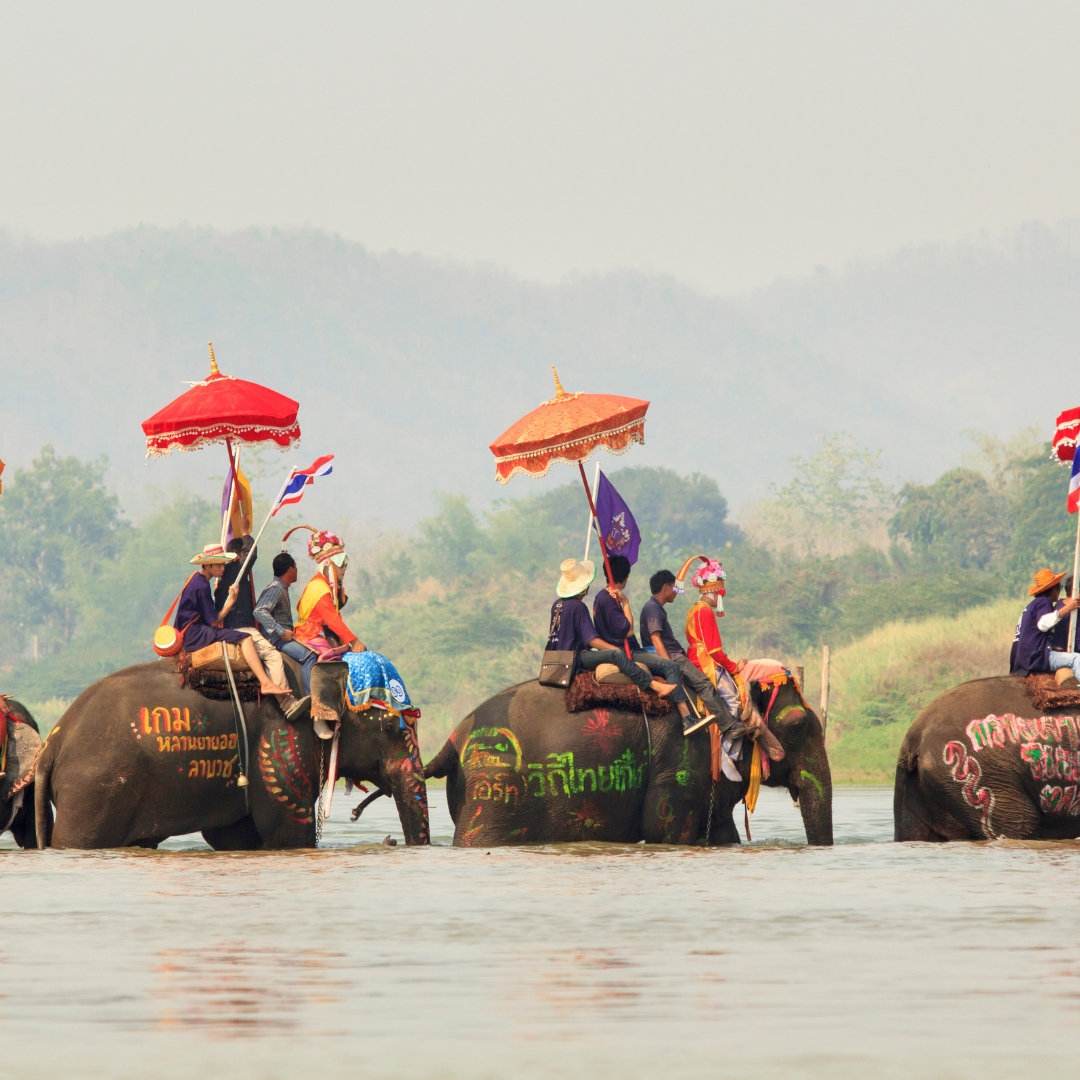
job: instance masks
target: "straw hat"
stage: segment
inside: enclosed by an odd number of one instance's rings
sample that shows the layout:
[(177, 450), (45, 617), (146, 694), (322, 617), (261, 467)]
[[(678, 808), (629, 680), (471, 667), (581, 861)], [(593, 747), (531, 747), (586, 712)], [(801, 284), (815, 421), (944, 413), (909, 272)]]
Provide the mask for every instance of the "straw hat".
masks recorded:
[(557, 595), (562, 598), (577, 596), (590, 586), (596, 575), (595, 563), (588, 560), (581, 561), (572, 558), (562, 561), (560, 567), (561, 576), (556, 589)]
[(1042, 569), (1035, 574), (1034, 583), (1028, 591), (1028, 595), (1033, 596), (1040, 594), (1044, 592), (1058, 584), (1066, 577), (1067, 571), (1061, 573), (1056, 575), (1049, 569)]
[(212, 543), (205, 546), (203, 550), (190, 559), (191, 564), (205, 565), (212, 564), (222, 564), (234, 561), (238, 558), (236, 553), (226, 551), (220, 543)]

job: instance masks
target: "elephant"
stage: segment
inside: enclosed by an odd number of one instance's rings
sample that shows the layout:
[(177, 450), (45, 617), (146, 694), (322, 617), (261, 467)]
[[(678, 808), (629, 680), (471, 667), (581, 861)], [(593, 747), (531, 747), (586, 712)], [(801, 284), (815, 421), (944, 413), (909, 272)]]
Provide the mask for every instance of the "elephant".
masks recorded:
[[(39, 756), (35, 797), (38, 847), (76, 848), (155, 847), (169, 836), (199, 831), (217, 851), (315, 847), (317, 838), (317, 798), (329, 766), (330, 743), (318, 739), (309, 720), (287, 723), (276, 701), (244, 702), (248, 756), (231, 700), (212, 700), (189, 688), (180, 688), (174, 661), (166, 659), (126, 668), (95, 683), (75, 700), (49, 735)], [(347, 665), (337, 662), (315, 665), (311, 675), (312, 711), (342, 721), (336, 775), (358, 782), (371, 782), (395, 798), (407, 845), (429, 843), (428, 808), (420, 755), (412, 728), (378, 708), (353, 713), (343, 703)], [(48, 834), (48, 800), (55, 804), (55, 822)], [(249, 785), (238, 784), (246, 760)], [(297, 678), (299, 667), (286, 665), (291, 682)]]
[(27, 708), (16, 700), (9, 698), (0, 700), (0, 744), (2, 746), (6, 728), (7, 744), (0, 781), (0, 832), (10, 831), (21, 849), (36, 846), (34, 814), (34, 765), (41, 743), (39, 726)]
[[(491, 846), (578, 841), (639, 842), (697, 845), (740, 843), (732, 811), (744, 795), (749, 777), (750, 755), (743, 753), (741, 782), (711, 779), (710, 737), (706, 728), (684, 737), (677, 711), (646, 721), (641, 710), (594, 708), (572, 714), (566, 710), (565, 691), (530, 681), (502, 690), (460, 722), (425, 771), (425, 777), (446, 778), (448, 807), (455, 824), (455, 846)], [(787, 787), (801, 808), (808, 844), (832, 845), (831, 778), (821, 725), (790, 680), (778, 689), (772, 708), (755, 685), (753, 693), (771, 729), (787, 752), (783, 761), (773, 763), (767, 785)]]
[(894, 788), (894, 838), (898, 841), (980, 840), (994, 838), (1029, 839), (1059, 839), (1080, 837), (1080, 718), (1065, 708), (1037, 709), (1019, 677), (1001, 676), (970, 681), (948, 690), (920, 711), (899, 749)]

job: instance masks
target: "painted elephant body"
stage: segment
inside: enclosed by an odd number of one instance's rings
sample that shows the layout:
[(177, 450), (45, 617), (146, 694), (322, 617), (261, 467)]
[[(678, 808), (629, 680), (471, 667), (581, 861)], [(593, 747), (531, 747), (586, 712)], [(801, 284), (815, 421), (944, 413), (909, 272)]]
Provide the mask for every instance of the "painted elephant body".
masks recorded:
[(1076, 708), (1037, 711), (1019, 678), (1004, 676), (972, 681), (951, 689), (927, 706), (917, 717), (900, 747), (894, 787), (894, 834), (897, 841), (977, 840), (998, 837), (1021, 839), (1080, 837), (1080, 714)]
[[(712, 783), (707, 730), (684, 737), (677, 712), (646, 722), (641, 712), (598, 708), (570, 715), (565, 708), (565, 692), (530, 681), (503, 691), (480, 706), (455, 729), (424, 775), (446, 778), (448, 805), (456, 827), (454, 843), (462, 847), (578, 841), (646, 842), (684, 844), (739, 843), (731, 811), (743, 796), (749, 771), (749, 754), (743, 756), (744, 781)], [(809, 843), (832, 844), (831, 781), (819, 724), (790, 685), (780, 689), (768, 723), (786, 749), (785, 760), (774, 765), (768, 784), (788, 787), (800, 803)], [(708, 825), (710, 797), (713, 801), (711, 832)]]
[[(33, 779), (36, 753), (40, 746), (39, 727), (30, 712), (19, 702), (9, 698), (1, 703), (9, 716), (5, 718), (0, 710), (0, 721), (7, 729), (8, 744), (4, 754), (3, 773), (0, 777), (0, 832), (10, 831), (18, 845), (23, 848), (36, 846), (34, 815), (34, 795), (35, 787)], [(0, 741), (5, 733), (0, 728)], [(29, 739), (23, 736), (31, 733)], [(51, 828), (51, 821), (45, 825)]]
[[(328, 765), (330, 744), (318, 740), (308, 719), (290, 726), (275, 701), (244, 703), (249, 759), (247, 788), (237, 785), (244, 765), (243, 741), (230, 700), (212, 700), (179, 685), (173, 661), (165, 660), (128, 668), (93, 684), (73, 703), (50, 734), (39, 758), (36, 783), (37, 835), (39, 846), (74, 848), (154, 847), (169, 836), (200, 831), (213, 848), (239, 850), (314, 847), (316, 842), (316, 802)], [(422, 781), (415, 783), (423, 768), (414, 742), (393, 725), (380, 725), (376, 715), (343, 711), (337, 775), (377, 784), (396, 798), (407, 843), (428, 843), (427, 803)], [(317, 665), (312, 674), (312, 693), (334, 700), (343, 664)], [(48, 837), (48, 801), (55, 803), (55, 823)]]

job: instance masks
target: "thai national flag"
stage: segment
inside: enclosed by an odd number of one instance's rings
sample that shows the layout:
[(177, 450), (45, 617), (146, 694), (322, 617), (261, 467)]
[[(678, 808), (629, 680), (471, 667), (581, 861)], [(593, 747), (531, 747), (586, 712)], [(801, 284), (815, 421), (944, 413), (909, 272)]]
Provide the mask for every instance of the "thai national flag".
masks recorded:
[(1067, 502), (1067, 509), (1070, 514), (1076, 513), (1080, 507), (1080, 446), (1074, 453)]
[(302, 470), (294, 470), (285, 484), (271, 512), (271, 516), (275, 515), (282, 506), (289, 504), (297, 503), (301, 500), (305, 486), (313, 483), (314, 477), (328, 475), (333, 472), (330, 463), (335, 455), (327, 455), (317, 459), (311, 466)]

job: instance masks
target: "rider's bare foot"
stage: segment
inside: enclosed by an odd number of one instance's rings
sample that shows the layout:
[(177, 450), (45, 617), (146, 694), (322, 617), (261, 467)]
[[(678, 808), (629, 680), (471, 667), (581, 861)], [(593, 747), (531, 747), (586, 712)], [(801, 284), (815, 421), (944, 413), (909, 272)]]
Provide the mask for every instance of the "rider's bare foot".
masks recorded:
[(260, 692), (265, 695), (286, 696), (292, 694), (290, 689), (278, 686), (268, 680), (264, 683), (260, 684)]
[(675, 685), (666, 683), (659, 680), (652, 680), (651, 685), (651, 689), (661, 697), (666, 697), (674, 691)]

